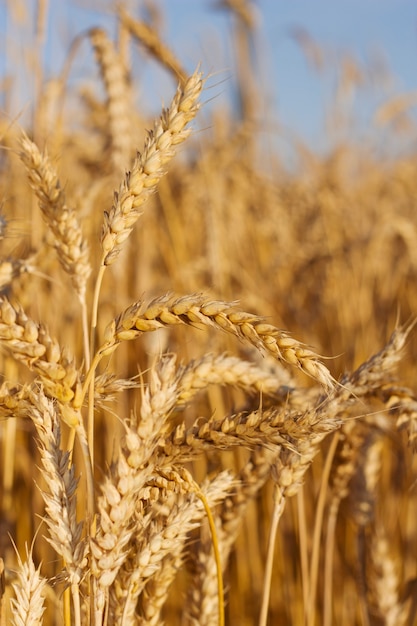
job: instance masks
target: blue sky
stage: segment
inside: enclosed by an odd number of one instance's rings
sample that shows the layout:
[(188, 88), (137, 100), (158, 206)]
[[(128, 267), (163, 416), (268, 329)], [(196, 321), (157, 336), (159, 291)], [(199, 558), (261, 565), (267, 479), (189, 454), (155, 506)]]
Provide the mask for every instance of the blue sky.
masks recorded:
[[(258, 0), (254, 5), (257, 18), (255, 71), (262, 95), (261, 111), (265, 132), (298, 137), (312, 147), (323, 148), (330, 131), (324, 120), (329, 120), (335, 97), (342, 59), (352, 58), (366, 76), (366, 86), (350, 94), (344, 94), (340, 102), (347, 115), (354, 115), (358, 132), (370, 130), (375, 109), (391, 95), (414, 91), (417, 83), (417, 2), (410, 0)], [(164, 37), (190, 70), (201, 60), (203, 70), (212, 74), (206, 96), (215, 100), (210, 106), (231, 106), (235, 73), (233, 64), (232, 25), (225, 12), (215, 8), (215, 0), (155, 0), (164, 17), (161, 26)], [(50, 0), (45, 63), (47, 76), (59, 75), (72, 38), (90, 26), (103, 26), (115, 34), (115, 22), (111, 10), (112, 3), (104, 0)], [(30, 56), (30, 43), (33, 18), (18, 23), (16, 16), (6, 15), (7, 3), (2, 0), (0, 6), (0, 78), (12, 74), (16, 87), (17, 98), (14, 107), (24, 107), (30, 99), (30, 71), (23, 66)], [(138, 50), (133, 47), (132, 54), (139, 80), (143, 83), (142, 93), (153, 93), (154, 102), (147, 101), (143, 106), (151, 107), (169, 99), (173, 89), (170, 79), (154, 65), (144, 65)], [(73, 82), (97, 75), (92, 55), (85, 41), (78, 54), (72, 72)], [(321, 48), (325, 65), (321, 71), (314, 69), (294, 36), (293, 32), (304, 32)], [(375, 67), (381, 65), (381, 58), (392, 76), (389, 81), (375, 80)], [(139, 0), (126, 1), (132, 14), (138, 13), (142, 4)], [(32, 8), (37, 3), (19, 0), (15, 4)]]

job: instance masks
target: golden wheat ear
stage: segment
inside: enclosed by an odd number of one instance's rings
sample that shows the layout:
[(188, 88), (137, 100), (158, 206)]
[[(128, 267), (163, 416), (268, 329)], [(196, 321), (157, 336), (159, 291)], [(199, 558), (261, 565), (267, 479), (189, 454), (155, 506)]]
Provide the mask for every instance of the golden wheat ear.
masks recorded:
[(62, 267), (69, 277), (80, 300), (84, 302), (88, 278), (91, 272), (91, 266), (89, 260), (89, 248), (83, 233), (81, 224), (75, 210), (67, 205), (65, 192), (59, 180), (57, 173), (46, 152), (42, 154), (34, 142), (24, 134), (21, 141), (20, 157), (25, 166), (30, 184), (38, 198), (39, 206), (46, 223), (53, 235), (53, 243)]
[(27, 550), (26, 561), (22, 561), (21, 557), (17, 555), (18, 564), (17, 571), (17, 580), (12, 585), (15, 597), (11, 599), (11, 619), (10, 623), (14, 626), (19, 626), (22, 624), (42, 624), (42, 619), (45, 609), (45, 603), (47, 588), (47, 580), (40, 573), (40, 566), (36, 568), (32, 555), (32, 550)]
[(156, 29), (149, 24), (139, 20), (133, 19), (126, 11), (123, 7), (119, 7), (119, 16), (122, 24), (131, 34), (145, 49), (150, 55), (160, 62), (162, 66), (172, 73), (175, 79), (183, 85), (186, 81), (187, 75), (179, 60), (168, 46), (163, 42)]
[(321, 384), (328, 391), (334, 388), (336, 382), (315, 353), (293, 338), (286, 332), (266, 323), (262, 317), (239, 310), (234, 304), (221, 301), (213, 301), (200, 294), (192, 294), (177, 298), (167, 295), (155, 299), (147, 306), (139, 302), (133, 304), (124, 311), (105, 330), (105, 343), (102, 348), (103, 352), (110, 350), (121, 341), (134, 339), (147, 332), (151, 332), (164, 327), (180, 325), (188, 325), (206, 328), (214, 328), (230, 334), (254, 346), (263, 352), (273, 356), (281, 362), (296, 367)]
[(119, 52), (104, 30), (99, 28), (94, 28), (89, 31), (90, 38), (105, 87), (107, 95), (106, 111), (108, 116), (109, 129), (111, 144), (111, 151), (110, 155), (112, 167), (116, 174), (128, 167), (132, 153), (132, 97), (130, 80), (128, 70)]
[(199, 98), (203, 85), (203, 78), (201, 73), (198, 69), (183, 85), (178, 87), (176, 94), (169, 107), (165, 110), (148, 135), (143, 151), (138, 154), (131, 170), (126, 176), (115, 195), (113, 205), (109, 212), (105, 212), (105, 219), (101, 239), (103, 254), (103, 265), (111, 265), (120, 252), (122, 246), (131, 233), (133, 226), (142, 213), (142, 208), (150, 195), (154, 193), (161, 177), (166, 173), (166, 166), (175, 154), (178, 146), (187, 138), (190, 132), (186, 127), (194, 118), (199, 108)]

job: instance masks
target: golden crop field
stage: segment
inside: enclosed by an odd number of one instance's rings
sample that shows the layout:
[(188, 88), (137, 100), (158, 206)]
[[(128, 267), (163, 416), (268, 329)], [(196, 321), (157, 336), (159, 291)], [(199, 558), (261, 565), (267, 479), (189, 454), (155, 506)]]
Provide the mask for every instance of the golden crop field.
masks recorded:
[[(279, 153), (268, 150), (259, 114), (264, 96), (250, 61), (255, 25), (250, 0), (226, 0), (219, 9), (232, 20), (239, 116), (212, 98), (225, 76), (202, 72), (198, 57), (190, 71), (161, 34), (156, 10), (143, 22), (121, 6), (115, 7), (117, 36), (98, 26), (76, 35), (61, 76), (47, 81), (41, 62), (16, 63), (16, 76), (31, 71), (36, 97), (27, 111), (13, 110), (13, 81), (1, 84), (4, 107), (0, 119), (0, 624), (27, 625), (306, 626), (405, 626), (417, 623), (416, 377), (417, 249), (417, 163), (415, 150), (399, 150), (405, 131), (408, 145), (416, 145), (417, 132), (409, 111), (414, 101), (402, 94), (382, 104), (376, 115), (386, 154), (350, 138), (347, 131), (326, 155), (294, 138), (298, 167), (286, 168)], [(133, 69), (138, 64), (163, 73), (172, 89), (164, 108), (150, 119), (137, 96), (142, 88)], [(39, 60), (49, 5), (40, 0), (26, 52)], [(70, 72), (81, 46), (90, 49), (98, 80), (86, 83)], [(341, 93), (357, 90), (364, 77), (348, 55), (338, 69)], [(18, 30), (25, 2), (6, 3), (10, 23)], [(299, 37), (311, 62), (320, 49)], [(344, 122), (334, 102), (332, 124)]]

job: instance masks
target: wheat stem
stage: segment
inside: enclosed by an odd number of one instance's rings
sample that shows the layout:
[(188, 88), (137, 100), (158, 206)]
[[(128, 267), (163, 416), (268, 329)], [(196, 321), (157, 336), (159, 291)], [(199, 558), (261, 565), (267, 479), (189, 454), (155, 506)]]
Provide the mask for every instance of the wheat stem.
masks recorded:
[(266, 626), (267, 622), (268, 611), (271, 588), (273, 564), (276, 538), (279, 523), (285, 504), (285, 498), (282, 490), (278, 485), (274, 485), (274, 504), (270, 526), (264, 576), (262, 598), (260, 614), (258, 622), (258, 626)]
[(304, 489), (302, 488), (296, 493), (297, 503), (298, 535), (299, 541), (300, 566), (301, 570), (301, 580), (303, 599), (303, 606), (307, 607), (310, 591), (310, 580), (308, 570), (308, 561), (309, 557), (308, 552), (308, 536), (306, 515), (305, 506), (305, 496)]
[(320, 546), (320, 539), (323, 523), (324, 509), (326, 501), (326, 495), (328, 487), (328, 483), (334, 457), (339, 439), (339, 431), (336, 431), (332, 437), (331, 444), (327, 454), (320, 484), (319, 498), (315, 510), (315, 519), (312, 544), (312, 551), (310, 567), (309, 586), (310, 591), (305, 618), (307, 626), (314, 626), (315, 620), (315, 606), (317, 590), (319, 564)]
[(221, 561), (218, 537), (214, 520), (211, 510), (206, 497), (196, 483), (194, 483), (195, 487), (195, 492), (197, 496), (203, 504), (207, 517), (210, 529), (213, 549), (216, 564), (218, 591), (218, 622), (219, 626), (224, 626), (225, 622), (224, 607), (224, 591), (223, 582)]
[(332, 626), (333, 584), (333, 559), (338, 506), (338, 501), (333, 501), (329, 509), (326, 532), (326, 538), (324, 554), (324, 568), (323, 591), (323, 626)]

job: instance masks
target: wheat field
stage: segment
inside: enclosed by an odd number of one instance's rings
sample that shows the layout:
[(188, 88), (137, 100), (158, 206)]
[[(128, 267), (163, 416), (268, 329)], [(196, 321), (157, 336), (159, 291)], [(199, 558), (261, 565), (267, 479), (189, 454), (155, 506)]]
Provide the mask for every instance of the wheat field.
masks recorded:
[[(301, 166), (292, 172), (265, 149), (257, 112), (263, 97), (248, 59), (254, 26), (251, 2), (228, 0), (221, 9), (234, 23), (240, 116), (229, 115), (210, 95), (220, 79), (202, 69), (199, 58), (189, 69), (161, 36), (156, 11), (145, 23), (122, 7), (114, 7), (117, 37), (98, 26), (76, 36), (61, 76), (46, 81), (41, 64), (33, 70), (38, 93), (28, 115), (7, 109), (14, 85), (3, 83), (5, 109), (0, 115), (1, 158), (0, 192), (0, 625), (174, 625), (405, 626), (417, 623), (416, 379), (417, 241), (415, 153), (396, 150), (390, 159), (370, 147), (343, 139), (324, 157), (298, 142), (293, 147)], [(172, 87), (168, 102), (150, 118), (139, 106), (133, 68), (140, 63), (159, 67)], [(405, 124), (408, 139), (416, 132), (400, 94), (378, 111), (381, 132), (397, 147)], [(81, 45), (89, 48), (98, 79), (85, 85), (68, 78)], [(31, 46), (40, 46), (49, 3), (40, 1)], [(348, 57), (340, 75), (354, 82), (353, 65)]]

